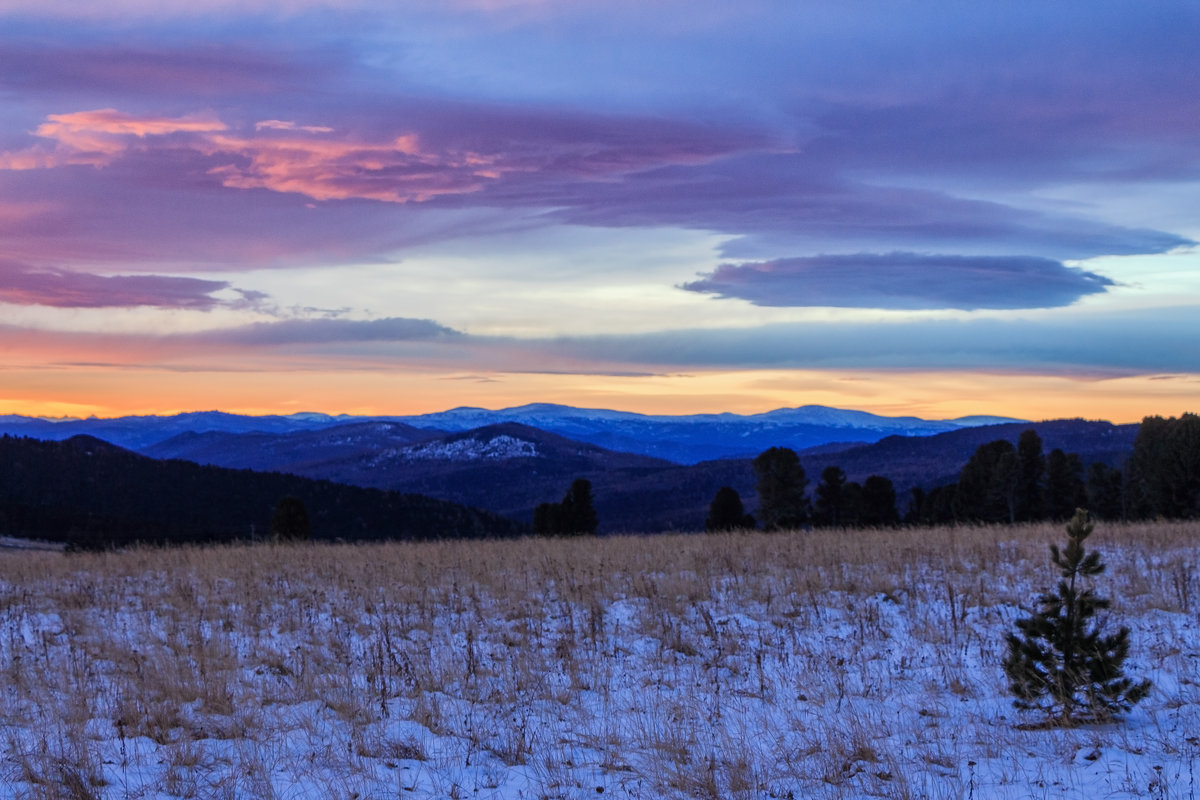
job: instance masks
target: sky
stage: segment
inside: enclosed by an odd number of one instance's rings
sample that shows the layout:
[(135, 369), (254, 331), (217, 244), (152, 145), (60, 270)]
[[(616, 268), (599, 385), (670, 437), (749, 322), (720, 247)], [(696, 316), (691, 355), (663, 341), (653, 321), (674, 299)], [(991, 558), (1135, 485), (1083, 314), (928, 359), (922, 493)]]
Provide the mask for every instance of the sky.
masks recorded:
[(545, 401), (655, 413), (757, 412), (812, 403), (934, 419), (971, 414), (1128, 420), (1200, 410), (1200, 10), (1195, 2), (872, 0), (637, 0), (0, 0), (0, 413), (107, 416), (200, 410), (405, 414)]

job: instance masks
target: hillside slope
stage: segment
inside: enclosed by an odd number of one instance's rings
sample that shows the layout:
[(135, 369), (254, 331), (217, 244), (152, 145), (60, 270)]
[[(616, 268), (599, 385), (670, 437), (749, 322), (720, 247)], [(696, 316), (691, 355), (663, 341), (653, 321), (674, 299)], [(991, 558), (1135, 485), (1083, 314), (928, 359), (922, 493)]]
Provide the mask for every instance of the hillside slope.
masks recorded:
[(136, 454), (91, 437), (75, 437), (62, 443), (0, 436), (0, 534), (65, 541), (87, 546), (146, 542), (225, 541), (266, 535), (275, 505), (284, 496), (295, 496), (305, 502), (315, 538), (357, 540), (452, 538), (508, 536), (519, 533), (518, 524), (495, 514), (419, 495), (383, 491), (284, 474), (225, 469), (178, 460), (160, 461)]

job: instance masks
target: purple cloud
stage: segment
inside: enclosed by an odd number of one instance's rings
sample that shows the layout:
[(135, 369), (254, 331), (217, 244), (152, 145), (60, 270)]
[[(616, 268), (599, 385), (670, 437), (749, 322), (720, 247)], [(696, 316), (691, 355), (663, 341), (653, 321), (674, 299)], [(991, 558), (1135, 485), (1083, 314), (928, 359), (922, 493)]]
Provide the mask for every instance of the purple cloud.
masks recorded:
[(426, 108), (411, 110), (384, 134), (347, 134), (327, 125), (301, 124), (290, 120), (264, 119), (239, 129), (208, 112), (183, 115), (133, 114), (110, 108), (51, 114), (35, 128), (36, 142), (27, 148), (0, 153), (0, 170), (23, 171), (78, 165), (105, 167), (128, 160), (136, 163), (153, 157), (159, 167), (186, 167), (200, 157), (211, 163), (204, 172), (224, 187), (301, 194), (314, 200), (361, 199), (398, 203), (423, 202), (444, 195), (468, 194), (525, 175), (566, 182), (612, 180), (632, 172), (674, 164), (700, 164), (764, 143), (755, 137), (694, 124), (633, 117), (616, 120), (581, 114), (514, 113), (499, 109), (445, 107), (432, 113)]
[(291, 264), (374, 258), (407, 244), (489, 230), (527, 226), (543, 205), (497, 202), (489, 197), (455, 200), (494, 184), (597, 185), (664, 164), (694, 165), (764, 145), (762, 135), (712, 126), (650, 118), (528, 111), (427, 101), (388, 109), (383, 120), (265, 113), (240, 123), (210, 113), (134, 114), (112, 109), (50, 114), (36, 125), (30, 144), (0, 154), (0, 186), (34, 210), (20, 225), (0, 226), (0, 243), (9, 253), (33, 261), (181, 260), (193, 264)]
[(8, 260), (0, 260), (0, 301), (20, 305), (38, 305), (65, 308), (98, 308), (146, 306), (200, 310), (208, 310), (224, 303), (212, 294), (231, 287), (228, 282), (155, 275), (125, 275), (107, 276), (56, 269), (41, 269)]
[(1046, 258), (933, 255), (895, 252), (884, 254), (826, 255), (737, 264), (723, 264), (700, 280), (681, 285), (684, 290), (746, 300), (758, 306), (802, 307), (825, 306), (914, 310), (923, 309), (1022, 309), (1067, 306), (1085, 295), (1104, 292), (1114, 281)]
[(98, 92), (113, 95), (202, 98), (268, 95), (312, 85), (317, 81), (328, 81), (330, 73), (337, 74), (339, 67), (327, 53), (317, 50), (278, 54), (258, 48), (241, 47), (231, 44), (183, 43), (174, 48), (155, 44), (120, 43), (65, 46), (44, 40), (23, 41), (14, 37), (0, 43), (0, 87), (26, 92), (74, 94)]
[[(798, 253), (918, 251), (1071, 259), (1113, 254), (1160, 253), (1192, 242), (1186, 236), (1095, 219), (1087, 209), (1024, 204), (1023, 191), (1089, 181), (1182, 180), (1200, 173), (1200, 93), (1191, 63), (1196, 16), (1184, 6), (1145, 12), (1119, 3), (1037, 8), (1011, 19), (950, 4), (938, 8), (939, 24), (889, 13), (845, 17), (800, 3), (766, 2), (679, 27), (679, 9), (642, 9), (634, 18), (596, 7), (584, 17), (547, 3), (534, 21), (498, 29), (455, 18), (451, 37), (435, 3), (397, 30), (389, 14), (342, 18), (345, 46), (328, 47), (331, 15), (241, 22), (243, 26), (203, 25), (186, 35), (166, 23), (121, 29), (74, 27), (69, 37), (28, 22), (0, 41), (0, 87), (13, 96), (0, 137), (0, 189), (6, 198), (39, 208), (36, 226), (0, 226), (0, 251), (38, 263), (179, 261), (208, 266), (333, 263), (387, 256), (408, 244), (532, 223), (625, 227), (677, 226), (726, 234), (725, 257), (769, 261)], [(159, 133), (132, 134), (133, 123), (157, 123)], [(211, 122), (209, 130), (179, 128), (182, 120)], [(583, 18), (594, 36), (570, 35)], [(611, 58), (609, 41), (621, 41), (623, 58)], [(612, 86), (633, 87), (639, 106)], [(117, 109), (106, 121), (95, 110)]]
[(717, 231), (742, 237), (726, 245), (725, 254), (732, 257), (774, 257), (801, 249), (842, 249), (849, 243), (881, 249), (915, 248), (983, 254), (1035, 252), (1050, 258), (1079, 259), (1110, 254), (1159, 253), (1194, 243), (1189, 238), (1166, 232), (1128, 227), (1061, 214), (1027, 210), (1000, 203), (957, 197), (946, 192), (883, 185), (847, 179), (824, 163), (814, 163), (805, 153), (759, 153), (689, 167), (673, 166), (626, 175), (621, 180), (586, 186), (579, 183), (516, 181), (487, 188), (484, 198), (503, 203), (553, 206), (556, 219), (575, 224), (611, 227), (665, 225)]

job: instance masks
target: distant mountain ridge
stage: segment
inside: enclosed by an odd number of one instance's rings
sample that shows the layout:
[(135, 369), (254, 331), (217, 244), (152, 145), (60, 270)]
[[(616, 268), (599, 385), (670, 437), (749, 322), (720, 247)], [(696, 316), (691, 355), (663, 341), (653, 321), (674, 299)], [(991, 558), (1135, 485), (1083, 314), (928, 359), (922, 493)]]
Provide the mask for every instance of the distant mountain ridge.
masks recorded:
[(417, 426), (427, 425), (448, 430), (463, 430), (503, 421), (516, 422), (617, 451), (639, 453), (689, 465), (708, 460), (752, 456), (772, 446), (785, 446), (798, 450), (839, 441), (870, 443), (890, 435), (926, 436), (978, 425), (1021, 421), (1009, 418), (973, 417), (970, 422), (925, 420), (914, 417), (886, 417), (865, 412), (810, 405), (749, 415), (726, 413), (686, 415), (649, 415), (602, 409), (585, 409), (552, 404), (531, 404), (497, 411), (468, 407), (401, 419)]
[(708, 460), (752, 456), (773, 445), (801, 450), (836, 442), (869, 444), (890, 435), (927, 436), (972, 426), (1020, 421), (994, 417), (967, 417), (956, 420), (924, 420), (914, 417), (886, 417), (865, 412), (812, 405), (748, 415), (728, 413), (687, 415), (648, 415), (604, 409), (587, 409), (551, 404), (533, 404), (498, 410), (464, 407), (424, 415), (363, 417), (305, 412), (289, 415), (246, 416), (214, 411), (162, 416), (133, 416), (105, 419), (49, 419), (15, 416), (0, 417), (0, 432), (58, 441), (83, 433), (138, 451), (185, 433), (281, 434), (314, 431), (360, 423), (395, 423), (433, 432), (432, 438), (446, 432), (466, 431), (500, 423), (517, 423), (614, 451), (633, 453), (689, 465)]
[(305, 413), (285, 416), (275, 415), (251, 416), (215, 411), (202, 411), (160, 416), (154, 415), (107, 418), (47, 418), (12, 415), (0, 417), (0, 433), (59, 441), (78, 435), (92, 436), (124, 448), (137, 450), (181, 433), (217, 431), (244, 433), (248, 432), (283, 433), (328, 427), (357, 418)]

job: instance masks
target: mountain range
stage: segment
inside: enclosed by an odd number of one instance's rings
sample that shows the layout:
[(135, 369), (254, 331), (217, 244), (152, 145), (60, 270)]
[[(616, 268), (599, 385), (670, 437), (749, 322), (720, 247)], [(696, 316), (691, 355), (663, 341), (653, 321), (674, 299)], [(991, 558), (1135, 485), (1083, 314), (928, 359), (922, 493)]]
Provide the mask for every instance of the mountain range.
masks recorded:
[(429, 497), (486, 510), (528, 524), (538, 503), (558, 501), (575, 477), (591, 481), (602, 532), (702, 529), (708, 505), (719, 487), (735, 487), (751, 512), (756, 504), (752, 457), (770, 446), (787, 446), (797, 450), (812, 485), (826, 466), (839, 465), (853, 482), (878, 473), (894, 480), (903, 513), (908, 489), (951, 483), (979, 444), (1002, 438), (1014, 442), (1025, 429), (1037, 429), (1046, 448), (1079, 453), (1085, 464), (1097, 461), (1119, 466), (1131, 451), (1138, 427), (1077, 419), (1034, 423), (978, 417), (946, 421), (893, 418), (812, 406), (747, 416), (722, 414), (670, 417), (539, 404), (500, 411), (466, 408), (416, 417), (368, 418), (315, 414), (257, 417), (208, 412), (162, 417), (50, 420), (22, 417), (0, 417), (0, 432), (59, 439), (86, 432), (156, 459), (183, 460), (216, 467), (283, 473), (344, 484)]
[[(357, 485), (427, 495), (460, 504), (482, 508), (528, 523), (537, 504), (559, 500), (574, 477), (591, 480), (602, 531), (696, 530), (702, 528), (709, 503), (720, 486), (733, 486), (752, 509), (755, 503), (755, 478), (751, 458), (718, 459), (692, 464), (678, 464), (648, 456), (611, 451), (512, 421), (449, 434), (417, 429), (398, 423), (373, 422), (344, 425), (318, 431), (278, 434), (188, 433), (143, 449), (144, 454), (158, 458), (175, 458), (228, 467), (277, 470)], [(958, 429), (928, 436), (890, 436), (870, 444), (827, 444), (800, 451), (801, 462), (814, 485), (825, 466), (840, 466), (854, 482), (876, 473), (891, 478), (901, 496), (901, 512), (911, 487), (930, 488), (957, 480), (959, 471), (979, 445), (999, 438), (1015, 442), (1023, 431), (1034, 428), (1042, 438), (1045, 448), (1079, 453), (1084, 463), (1099, 461), (1118, 467), (1132, 450), (1138, 426), (1079, 420), (1061, 420), (1038, 423), (1011, 423)]]
[(213, 432), (280, 434), (321, 430), (353, 423), (390, 422), (437, 433), (466, 431), (501, 423), (516, 423), (615, 451), (640, 454), (683, 464), (694, 464), (705, 460), (753, 456), (773, 445), (800, 450), (831, 443), (870, 443), (891, 435), (926, 436), (970, 427), (1020, 421), (1001, 417), (968, 417), (952, 420), (925, 420), (914, 417), (887, 417), (864, 412), (811, 405), (756, 414), (649, 415), (602, 409), (585, 409), (553, 404), (533, 404), (499, 410), (465, 407), (425, 415), (369, 417), (304, 413), (282, 416), (246, 416), (214, 411), (162, 416), (130, 416), (114, 418), (58, 419), (0, 415), (0, 432), (58, 441), (78, 434), (91, 435), (125, 448), (139, 451), (180, 434)]

